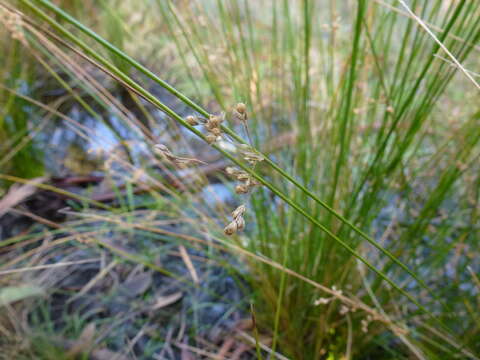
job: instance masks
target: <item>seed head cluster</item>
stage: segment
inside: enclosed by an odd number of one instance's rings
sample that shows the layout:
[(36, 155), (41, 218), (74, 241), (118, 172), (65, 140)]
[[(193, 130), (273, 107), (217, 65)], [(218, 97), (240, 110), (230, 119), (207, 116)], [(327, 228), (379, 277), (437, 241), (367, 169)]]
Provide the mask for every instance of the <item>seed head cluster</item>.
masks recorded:
[[(208, 134), (205, 136), (205, 140), (211, 145), (222, 138), (222, 124), (225, 120), (225, 113), (219, 114), (211, 114), (208, 118), (192, 115), (186, 116), (185, 121), (188, 125), (193, 126), (203, 125)], [(235, 187), (236, 194), (249, 194), (254, 187), (262, 184), (258, 181), (247, 172), (234, 167), (227, 167), (225, 172), (239, 182)], [(225, 235), (232, 235), (244, 229), (245, 223), (243, 216), (246, 210), (246, 206), (241, 204), (232, 214), (233, 219), (224, 229)], [(248, 144), (235, 144), (237, 153), (247, 162), (253, 167), (259, 162), (264, 160), (264, 157)], [(249, 138), (247, 123), (248, 118), (247, 111), (247, 106), (243, 103), (237, 103), (232, 112), (233, 118), (242, 122), (246, 129)], [(168, 149), (158, 148), (162, 153), (163, 156), (176, 163), (183, 163), (182, 158), (176, 157), (168, 151)]]
[(245, 221), (243, 217), (243, 216), (246, 210), (246, 206), (245, 205), (241, 205), (235, 209), (232, 213), (232, 219), (233, 219), (224, 229), (224, 233), (227, 235), (231, 235), (235, 233), (244, 229), (245, 225)]
[(185, 120), (189, 125), (194, 126), (198, 125), (203, 124), (208, 133), (205, 137), (206, 141), (210, 144), (212, 144), (221, 139), (222, 130), (221, 129), (221, 125), (225, 119), (225, 113), (219, 114), (211, 114), (208, 119), (203, 118), (192, 115), (186, 116)]
[(249, 193), (251, 189), (261, 184), (249, 174), (244, 171), (234, 167), (227, 167), (225, 171), (229, 175), (239, 181), (240, 183), (235, 186), (235, 192), (238, 194), (245, 194)]

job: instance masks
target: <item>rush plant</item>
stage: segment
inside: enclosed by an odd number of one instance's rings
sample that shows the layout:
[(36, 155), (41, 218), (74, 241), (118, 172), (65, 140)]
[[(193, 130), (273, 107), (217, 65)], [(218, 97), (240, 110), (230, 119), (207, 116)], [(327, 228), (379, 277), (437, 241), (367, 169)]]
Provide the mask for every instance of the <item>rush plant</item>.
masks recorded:
[[(474, 103), (456, 102), (453, 88), (447, 86), (454, 80), (465, 79), (466, 94), (475, 80), (463, 66), (469, 67), (468, 56), (479, 51), (476, 45), (480, 37), (480, 3), (473, 1), (432, 1), (392, 2), (357, 0), (343, 3), (310, 1), (195, 1), (186, 3), (158, 0), (156, 8), (165, 29), (176, 45), (172, 55), (180, 58), (182, 71), (189, 85), (178, 91), (154, 72), (47, 0), (20, 0), (30, 13), (21, 28), (28, 44), (39, 45), (40, 34), (106, 72), (134, 94), (141, 97), (216, 150), (237, 169), (226, 172), (237, 180), (244, 175), (254, 185), (236, 189), (246, 207), (236, 208), (224, 232), (232, 237), (226, 240), (212, 224), (211, 234), (217, 242), (248, 260), (255, 304), (254, 315), (259, 333), (271, 338), (271, 348), (297, 360), (347, 357), (403, 358), (411, 356), (433, 359), (457, 356), (475, 358), (480, 350), (478, 316), (477, 262), (478, 167), (477, 159), (480, 134), (476, 131), (479, 115)], [(146, 85), (147, 79), (164, 88), (191, 109), (191, 115), (184, 117), (153, 94)], [(216, 107), (207, 110), (189, 97), (205, 102), (214, 100)], [(175, 156), (165, 147), (156, 147), (176, 162), (185, 158)], [(220, 111), (225, 111), (230, 126), (216, 120)], [(143, 80), (135, 80), (128, 70), (138, 71)], [(38, 25), (41, 21), (48, 25), (48, 30)], [(208, 131), (202, 131), (198, 118)], [(245, 236), (237, 235), (245, 227)]]

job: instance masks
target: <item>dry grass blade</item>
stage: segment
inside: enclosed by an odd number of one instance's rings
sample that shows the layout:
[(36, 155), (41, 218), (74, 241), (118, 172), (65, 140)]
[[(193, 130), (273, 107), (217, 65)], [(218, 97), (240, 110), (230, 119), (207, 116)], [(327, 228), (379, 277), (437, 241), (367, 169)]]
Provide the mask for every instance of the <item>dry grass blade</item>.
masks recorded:
[(72, 303), (70, 302), (74, 301), (84, 295), (89, 291), (102, 279), (118, 264), (118, 260), (113, 260), (110, 264), (105, 267), (94, 277), (75, 295), (69, 299), (68, 299), (67, 303)]
[(159, 296), (152, 307), (152, 310), (157, 310), (163, 308), (172, 304), (176, 302), (181, 299), (183, 295), (182, 292), (177, 292), (170, 295), (164, 296)]
[(91, 355), (92, 356), (92, 360), (126, 360), (130, 359), (128, 357), (123, 355), (104, 348), (105, 349), (102, 349), (94, 350)]
[(478, 276), (475, 273), (471, 266), (467, 266), (467, 268), (473, 279), (475, 284), (479, 291), (480, 291), (480, 280)]
[[(397, 13), (408, 17), (413, 18), (409, 13), (398, 8), (381, 0), (375, 0), (376, 3)], [(443, 32), (444, 30), (440, 27), (428, 22), (423, 22), (427, 25), (432, 29), (439, 32)], [(449, 33), (448, 36), (449, 37), (465, 44), (465, 40), (462, 38), (453, 34)], [(476, 45), (478, 44), (467, 43), (468, 45), (473, 47), (478, 51), (480, 51), (480, 46)]]
[(464, 67), (449, 50), (437, 37), (429, 28), (423, 20), (417, 16), (403, 0), (398, 0), (401, 4), (417, 23), (424, 29), (445, 52), (451, 59), (455, 64), (465, 75), (480, 91), (480, 86), (467, 69), (464, 68)]
[(181, 244), (179, 247), (180, 254), (184, 262), (188, 269), (195, 284), (199, 284), (200, 282), (198, 275), (185, 247)]
[[(173, 342), (174, 345), (182, 350), (182, 356), (193, 356), (191, 353), (195, 353), (199, 356), (204, 356), (210, 359), (221, 360), (227, 360), (226, 358), (222, 357), (218, 357), (218, 355), (214, 353), (197, 348), (183, 343), (177, 342)], [(190, 351), (190, 354), (186, 353)], [(192, 360), (195, 357), (191, 357)], [(184, 358), (188, 359), (187, 357)]]
[[(282, 360), (289, 360), (289, 358), (288, 358), (283, 355), (273, 351), (267, 346), (261, 342), (257, 342), (260, 347), (260, 348), (276, 358)], [(246, 340), (250, 343), (255, 346), (257, 343), (256, 339), (245, 332), (239, 330), (237, 332), (241, 338), (242, 338)]]
[(223, 343), (217, 354), (220, 357), (225, 357), (235, 345), (235, 339), (232, 337), (228, 337)]
[(40, 177), (31, 180), (22, 185), (18, 185), (16, 184), (12, 185), (7, 193), (0, 201), (0, 217), (2, 216), (12, 208), (36, 192), (37, 188), (36, 185), (40, 184), (46, 181), (48, 179), (45, 177)]
[(82, 264), (89, 263), (98, 262), (100, 261), (99, 257), (94, 259), (88, 259), (76, 261), (62, 262), (51, 264), (45, 265), (41, 265), (28, 267), (15, 269), (0, 271), (0, 275), (5, 275), (14, 273), (18, 273), (32, 271), (48, 269), (53, 268), (69, 266)]

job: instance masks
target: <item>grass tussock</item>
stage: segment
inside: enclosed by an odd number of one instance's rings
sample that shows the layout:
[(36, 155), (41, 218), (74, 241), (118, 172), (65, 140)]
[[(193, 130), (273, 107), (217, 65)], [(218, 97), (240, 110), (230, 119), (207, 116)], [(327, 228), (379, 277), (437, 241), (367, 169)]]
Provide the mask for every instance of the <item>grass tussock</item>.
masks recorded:
[[(194, 336), (203, 333), (201, 296), (211, 301), (226, 301), (229, 295), (214, 286), (216, 279), (207, 275), (222, 269), (237, 280), (245, 296), (230, 301), (237, 327), (228, 327), (250, 340), (243, 356), (305, 359), (378, 358), (477, 358), (480, 353), (478, 315), (478, 121), (480, 116), (474, 100), (479, 98), (475, 59), (480, 38), (480, 4), (474, 1), (143, 1), (133, 13), (128, 2), (103, 2), (89, 6), (101, 9), (97, 20), (85, 16), (89, 10), (57, 6), (47, 0), (24, 0), (0, 6), (7, 44), (12, 43), (30, 56), (23, 66), (46, 73), (44, 82), (61, 87), (63, 96), (47, 101), (38, 88), (26, 93), (3, 76), (2, 94), (11, 101), (5, 113), (23, 117), (20, 101), (36, 109), (30, 122), (36, 130), (47, 126), (47, 119), (57, 119), (75, 133), (82, 144), (90, 144), (90, 154), (102, 164), (103, 186), (112, 188), (116, 204), (105, 203), (88, 189), (78, 194), (45, 184), (46, 189), (77, 200), (61, 211), (68, 217), (66, 222), (42, 222), (59, 233), (44, 246), (30, 249), (23, 247), (46, 234), (36, 231), (3, 240), (0, 245), (6, 248), (5, 265), (0, 270), (42, 265), (59, 250), (106, 256), (116, 269), (118, 262), (129, 269), (120, 274), (121, 284), (138, 275), (139, 271), (175, 279), (180, 293), (187, 293), (182, 320), (172, 319), (172, 329), (188, 335), (172, 340), (172, 331), (157, 328), (148, 336), (152, 347), (145, 354), (163, 353), (175, 343), (178, 351), (194, 352), (197, 356), (222, 358), (222, 341), (208, 339), (219, 347), (218, 353)], [(77, 118), (80, 111), (113, 134), (106, 139)], [(5, 72), (15, 79), (20, 77), (10, 70), (20, 62), (16, 54)], [(4, 181), (22, 181), (23, 173), (0, 175)], [(68, 336), (80, 337), (87, 323), (74, 326)], [(13, 164), (19, 153), (14, 146), (3, 161)], [(59, 280), (48, 284), (51, 292), (66, 285)], [(238, 325), (239, 316), (251, 320), (245, 329)], [(20, 148), (31, 154), (24, 136)], [(5, 333), (21, 333), (22, 329), (6, 329)], [(108, 345), (114, 340), (106, 335), (101, 338)], [(171, 257), (182, 260), (181, 271)], [(23, 314), (38, 313), (38, 305)], [(168, 291), (160, 296), (172, 296), (179, 292)], [(8, 119), (26, 128), (22, 120)], [(161, 339), (162, 346), (155, 348), (155, 340)], [(5, 282), (20, 281), (10, 276)]]

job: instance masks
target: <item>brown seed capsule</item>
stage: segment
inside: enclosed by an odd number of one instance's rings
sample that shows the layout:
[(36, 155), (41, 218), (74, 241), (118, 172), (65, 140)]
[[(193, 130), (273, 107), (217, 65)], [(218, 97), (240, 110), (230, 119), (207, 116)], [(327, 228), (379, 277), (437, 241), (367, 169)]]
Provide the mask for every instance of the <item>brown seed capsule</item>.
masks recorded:
[(246, 105), (243, 103), (238, 103), (235, 108), (235, 109), (238, 113), (243, 115), (244, 114), (246, 113)]
[(261, 182), (258, 181), (258, 180), (251, 178), (249, 184), (249, 186), (254, 187), (252, 186), (257, 186), (262, 185)]
[(199, 123), (196, 117), (192, 115), (188, 115), (190, 116), (187, 116), (185, 120), (186, 120), (186, 121), (189, 125), (194, 126), (198, 125)]
[(235, 233), (237, 230), (238, 226), (236, 221), (233, 221), (227, 225), (224, 229), (224, 233), (227, 235), (231, 235)]
[(212, 129), (217, 127), (217, 125), (216, 125), (209, 120), (205, 123), (205, 128), (210, 131)]
[(212, 134), (216, 136), (220, 136), (221, 135), (221, 131), (220, 128), (216, 127), (214, 128), (213, 128), (209, 130)]
[(235, 219), (240, 216), (243, 216), (246, 210), (246, 206), (245, 205), (241, 205), (235, 209), (232, 213), (232, 217)]
[(208, 143), (211, 144), (215, 143), (216, 139), (217, 141), (217, 136), (213, 135), (214, 134), (209, 134), (208, 136), (207, 134), (205, 138)]
[(240, 172), (236, 174), (237, 181), (238, 180), (242, 182), (245, 182), (249, 180), (250, 179), (250, 175), (247, 173), (244, 172)]
[(248, 193), (249, 187), (245, 185), (240, 184), (236, 186), (235, 187), (235, 192), (238, 194), (244, 194)]
[(234, 167), (226, 167), (225, 170), (228, 175), (232, 175), (239, 170)]
[(216, 115), (210, 115), (210, 117), (207, 123), (208, 124), (213, 127), (218, 127), (223, 121), (223, 120), (222, 116)]
[(242, 231), (244, 229), (245, 225), (245, 221), (243, 217), (241, 216), (240, 216), (235, 219), (235, 221), (237, 226), (237, 230), (240, 231)]

